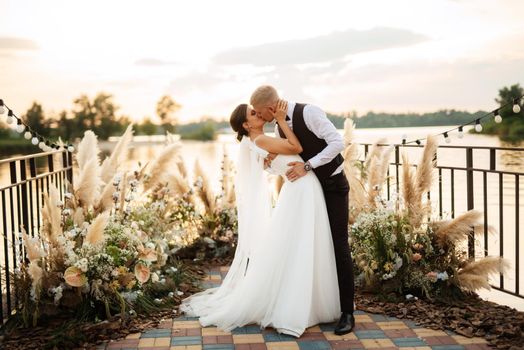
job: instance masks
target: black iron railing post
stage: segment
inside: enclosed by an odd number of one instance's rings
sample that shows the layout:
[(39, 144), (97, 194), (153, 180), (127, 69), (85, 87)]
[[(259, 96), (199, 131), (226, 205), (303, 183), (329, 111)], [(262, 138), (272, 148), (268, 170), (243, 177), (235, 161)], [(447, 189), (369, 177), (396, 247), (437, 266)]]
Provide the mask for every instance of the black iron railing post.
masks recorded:
[[(467, 195), (467, 210), (471, 210), (474, 209), (474, 202), (473, 169), (473, 149), (470, 147), (466, 147), (466, 165), (467, 171), (466, 169)], [(473, 230), (468, 237), (468, 255), (470, 259), (474, 259), (475, 255), (475, 233)]]

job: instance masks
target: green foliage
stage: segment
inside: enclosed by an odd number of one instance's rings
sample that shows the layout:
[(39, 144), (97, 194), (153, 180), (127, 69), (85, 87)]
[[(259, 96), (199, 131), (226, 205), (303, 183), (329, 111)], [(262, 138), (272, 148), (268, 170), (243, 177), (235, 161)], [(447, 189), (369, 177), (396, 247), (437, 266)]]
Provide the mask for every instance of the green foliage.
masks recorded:
[(479, 111), (474, 113), (470, 113), (465, 111), (449, 110), (439, 110), (441, 111), (421, 114), (414, 113), (400, 114), (368, 112), (365, 115), (359, 116), (354, 112), (348, 115), (338, 115), (328, 114), (328, 118), (332, 121), (337, 128), (343, 129), (344, 121), (346, 117), (350, 117), (354, 122), (356, 128), (373, 128), (404, 127), (429, 126), (457, 125), (469, 122), (480, 116), (485, 114), (485, 112)]
[(501, 123), (496, 123), (493, 117), (486, 122), (482, 122), (483, 126), (482, 133), (496, 135), (498, 135), (503, 141), (516, 142), (524, 139), (524, 107), (521, 107), (521, 111), (517, 114), (513, 112), (512, 108), (514, 99), (524, 95), (524, 90), (518, 83), (509, 87), (505, 87), (499, 90), (499, 96), (494, 100), (501, 106), (509, 103), (509, 106), (502, 108), (499, 112), (502, 118), (503, 118)]
[(152, 122), (150, 118), (146, 117), (142, 123), (137, 125), (136, 125), (135, 129), (137, 135), (154, 135), (158, 133), (158, 126)]
[(163, 129), (169, 132), (174, 133), (176, 129), (176, 124), (177, 122), (175, 114), (180, 110), (182, 106), (172, 99), (170, 95), (164, 95), (157, 103), (156, 112), (161, 121)]
[(427, 224), (416, 231), (403, 213), (384, 208), (380, 208), (368, 213), (361, 213), (354, 224), (350, 228), (351, 246), (356, 268), (357, 282), (366, 289), (385, 295), (391, 292), (402, 294), (409, 293), (419, 297), (436, 298), (451, 290), (457, 295), (461, 294), (460, 289), (453, 278), (460, 265), (464, 263), (465, 256), (451, 244), (442, 247), (438, 244), (432, 226)]
[(208, 120), (202, 123), (196, 123), (191, 126), (193, 127), (188, 127), (179, 131), (182, 139), (186, 139), (206, 141), (211, 141), (216, 139), (216, 123), (210, 120)]

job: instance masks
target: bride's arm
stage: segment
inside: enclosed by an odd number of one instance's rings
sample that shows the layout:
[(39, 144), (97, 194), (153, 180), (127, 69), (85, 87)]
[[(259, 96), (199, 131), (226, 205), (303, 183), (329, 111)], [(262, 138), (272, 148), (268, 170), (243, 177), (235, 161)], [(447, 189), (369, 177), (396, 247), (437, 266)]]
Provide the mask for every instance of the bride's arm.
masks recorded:
[(261, 135), (254, 140), (257, 146), (264, 149), (270, 153), (292, 155), (302, 153), (303, 149), (298, 139), (285, 120), (287, 109), (287, 101), (280, 100), (277, 105), (277, 111), (273, 114), (279, 126), (286, 136), (286, 139), (272, 137), (265, 135)]

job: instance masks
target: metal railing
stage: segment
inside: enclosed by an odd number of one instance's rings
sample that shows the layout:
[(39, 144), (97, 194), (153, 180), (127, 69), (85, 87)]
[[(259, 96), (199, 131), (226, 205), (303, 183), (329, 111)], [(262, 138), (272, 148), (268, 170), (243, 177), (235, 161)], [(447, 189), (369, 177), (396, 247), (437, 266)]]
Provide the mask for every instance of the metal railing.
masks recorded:
[[(498, 256), (506, 258), (511, 263), (511, 270), (505, 275), (500, 275), (498, 283), (492, 284), (493, 288), (520, 298), (524, 298), (524, 293), (519, 286), (522, 275), (520, 255), (521, 244), (520, 235), (523, 224), (521, 218), (520, 197), (524, 195), (520, 185), (524, 172), (524, 148), (444, 145), (438, 147), (436, 168), (438, 173), (438, 178), (428, 195), (432, 205), (437, 207), (439, 219), (454, 218), (456, 214), (475, 209), (483, 212), (484, 226), (482, 233), (476, 232), (468, 238), (467, 247), (469, 257), (473, 259), (484, 256)], [(402, 165), (401, 158), (402, 149), (411, 154), (410, 162), (416, 162), (420, 157), (422, 152), (416, 157), (411, 156), (415, 152), (422, 150), (423, 145), (379, 144), (379, 146), (394, 146), (393, 159), (388, 168), (386, 192), (387, 200), (391, 199), (393, 188), (399, 194), (401, 184), (400, 169)], [(500, 169), (509, 166), (496, 163), (505, 154), (511, 154), (516, 163), (516, 172), (512, 169)], [(358, 146), (364, 149), (361, 153), (365, 158), (370, 150), (371, 144), (362, 143)], [(442, 159), (462, 164), (440, 164)], [(490, 236), (490, 227), (495, 228), (496, 234)], [(476, 165), (478, 158), (482, 158), (482, 164)]]
[(58, 189), (62, 200), (65, 192), (67, 183), (72, 183), (73, 177), (72, 154), (66, 150), (46, 152), (31, 155), (0, 160), (0, 168), (3, 172), (9, 170), (9, 184), (0, 187), (0, 209), (2, 217), (0, 228), (0, 324), (7, 320), (18, 304), (12, 281), (12, 274), (17, 268), (25, 253), (21, 244), (20, 232), (22, 225), (28, 234), (33, 237), (37, 235), (41, 224), (41, 210), (43, 206), (43, 194), (48, 191), (50, 184), (54, 184)]

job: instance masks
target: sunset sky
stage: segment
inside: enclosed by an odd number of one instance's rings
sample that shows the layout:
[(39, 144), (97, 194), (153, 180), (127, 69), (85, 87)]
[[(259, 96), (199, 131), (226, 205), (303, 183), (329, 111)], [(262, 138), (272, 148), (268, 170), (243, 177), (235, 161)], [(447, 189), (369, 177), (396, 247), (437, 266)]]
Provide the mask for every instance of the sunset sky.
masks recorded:
[(498, 88), (517, 83), (524, 84), (524, 0), (328, 1), (183, 1), (88, 0), (0, 0), (0, 97), (21, 115), (35, 99), (50, 113), (72, 108), (72, 99), (82, 94), (93, 95), (101, 91), (112, 93), (122, 112), (135, 120), (154, 115), (155, 104), (162, 95), (169, 94), (183, 106), (178, 115), (182, 123), (205, 116), (226, 117), (237, 103), (246, 102), (255, 86), (266, 83), (276, 86), (284, 97), (296, 101), (314, 103), (331, 112), (358, 111), (421, 112), (447, 108), (465, 109), (471, 111), (494, 108)]

